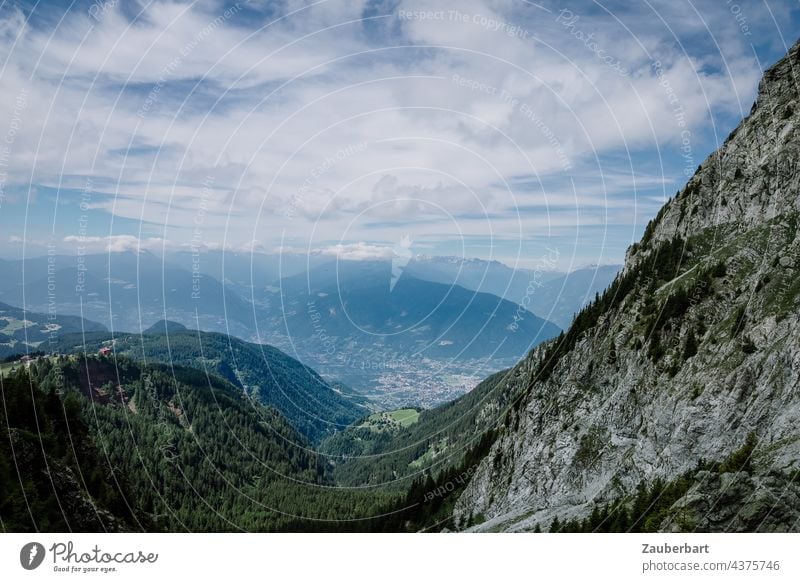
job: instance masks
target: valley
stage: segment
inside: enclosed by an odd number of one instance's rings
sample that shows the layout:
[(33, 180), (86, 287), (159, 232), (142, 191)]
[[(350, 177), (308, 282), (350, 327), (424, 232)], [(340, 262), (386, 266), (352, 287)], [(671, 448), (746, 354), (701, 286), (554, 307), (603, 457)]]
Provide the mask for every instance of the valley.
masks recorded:
[[(210, 250), (200, 254), (176, 253), (161, 256), (146, 251), (74, 256), (67, 255), (0, 262), (0, 298), (26, 307), (27, 312), (47, 312), (53, 306), (61, 318), (85, 318), (82, 328), (72, 323), (62, 333), (108, 329), (121, 334), (146, 332), (160, 321), (172, 321), (187, 328), (223, 333), (257, 344), (273, 345), (319, 372), (329, 382), (347, 384), (379, 408), (390, 409), (406, 406), (433, 407), (469, 392), (483, 377), (512, 365), (533, 346), (558, 334), (560, 327), (536, 315), (533, 307), (555, 313), (576, 313), (609, 279), (618, 267), (586, 268), (571, 274), (514, 269), (497, 262), (440, 257), (415, 257), (391, 289), (391, 263), (384, 261), (332, 261), (326, 258), (235, 254), (226, 258)], [(534, 300), (527, 310), (520, 304), (531, 281), (536, 281)], [(46, 294), (48, 279), (53, 279), (53, 301)], [(4, 354), (24, 353), (25, 342)], [(27, 348), (36, 348), (35, 334)]]
[[(282, 268), (282, 257), (259, 255), (264, 270), (248, 280), (248, 256), (235, 254), (230, 274), (217, 253), (200, 278), (185, 263), (193, 257), (177, 251), (169, 261), (150, 252), (94, 254), (49, 274), (46, 258), (1, 262), (0, 309), (0, 433), (0, 526), (14, 532), (626, 532), (797, 532), (800, 527), (800, 215), (800, 47), (800, 42), (764, 73), (752, 111), (649, 222), (640, 239), (628, 246), (624, 265), (580, 268), (569, 273), (516, 269), (495, 261), (417, 255), (402, 265), (386, 259), (327, 260), (311, 254)], [(57, 310), (49, 310), (48, 276), (59, 280)], [(537, 280), (536, 293), (524, 300), (531, 281)]]
[[(399, 353), (395, 358), (379, 347), (373, 348), (352, 346), (352, 352), (343, 346), (344, 355), (329, 355), (324, 352), (316, 352), (315, 357), (303, 350), (298, 350), (296, 357), (304, 361), (314, 361), (316, 370), (329, 381), (340, 381), (356, 390), (380, 409), (393, 409), (405, 406), (418, 406), (424, 408), (432, 408), (461, 396), (473, 389), (485, 376), (514, 363), (513, 359), (494, 360), (486, 359), (472, 359), (443, 360), (425, 357), (410, 358)], [(275, 342), (286, 350), (298, 347)]]

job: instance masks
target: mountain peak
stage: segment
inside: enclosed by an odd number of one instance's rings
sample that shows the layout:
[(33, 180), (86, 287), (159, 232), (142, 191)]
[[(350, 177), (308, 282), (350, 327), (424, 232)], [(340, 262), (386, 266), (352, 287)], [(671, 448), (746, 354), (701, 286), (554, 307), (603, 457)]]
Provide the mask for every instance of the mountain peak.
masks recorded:
[(800, 38), (795, 43), (788, 51), (786, 55), (766, 70), (759, 84), (758, 96), (753, 108), (754, 109), (760, 106), (762, 102), (769, 101), (777, 88), (779, 92), (784, 91), (778, 86), (790, 85), (796, 94), (800, 80)]
[[(636, 513), (637, 523), (618, 525), (620, 531), (681, 531), (684, 523), (705, 531), (783, 530), (796, 521), (796, 513), (771, 512), (750, 489), (768, 477), (777, 488), (791, 489), (800, 454), (797, 432), (800, 409), (797, 333), (800, 328), (800, 297), (796, 258), (800, 253), (800, 144), (798, 100), (800, 45), (795, 45), (787, 55), (765, 73), (755, 107), (717, 151), (707, 158), (681, 192), (661, 209), (638, 243), (630, 247), (624, 270), (607, 290), (578, 314), (567, 332), (554, 341), (540, 346), (509, 375), (525, 394), (504, 419), (496, 440), (458, 501), (454, 513), (456, 526), (501, 530), (535, 530), (566, 519), (579, 521), (603, 505), (634, 512), (637, 491), (660, 492), (669, 487), (676, 494), (656, 514)], [(753, 482), (734, 491), (726, 475), (744, 471)], [(721, 494), (727, 496), (724, 511), (714, 505)]]
[(166, 320), (160, 320), (145, 330), (143, 333), (147, 335), (154, 334), (165, 334), (187, 331), (187, 328), (182, 324), (174, 321)]
[(694, 175), (673, 199), (669, 200), (647, 227), (641, 241), (629, 249), (626, 266), (650, 255), (646, 252), (634, 257), (640, 251), (678, 236), (685, 238), (710, 227), (724, 227), (736, 224), (747, 229), (787, 212), (800, 210), (796, 190), (796, 161), (800, 156), (797, 135), (800, 130), (800, 104), (798, 100), (800, 85), (800, 40), (785, 56), (766, 71), (759, 86), (758, 96), (750, 112), (731, 133), (720, 148), (710, 155), (698, 168)]

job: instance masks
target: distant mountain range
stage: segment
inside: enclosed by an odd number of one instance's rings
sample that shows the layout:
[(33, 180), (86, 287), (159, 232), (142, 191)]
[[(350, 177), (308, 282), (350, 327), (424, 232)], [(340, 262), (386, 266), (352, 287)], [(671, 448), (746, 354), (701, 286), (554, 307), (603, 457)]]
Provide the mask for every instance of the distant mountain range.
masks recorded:
[(477, 358), (519, 358), (533, 346), (558, 334), (560, 328), (511, 302), (490, 294), (471, 291), (459, 286), (426, 281), (404, 273), (391, 287), (392, 274), (389, 262), (339, 261), (281, 281), (279, 288), (267, 292), (265, 300), (271, 308), (264, 310), (271, 315), (264, 327), (276, 334), (283, 332), (293, 341), (302, 342), (308, 349), (333, 352), (348, 352), (377, 348), (389, 355), (409, 358), (429, 357), (438, 359)]
[(404, 273), (420, 279), (451, 285), (456, 284), (468, 289), (488, 293), (519, 303), (526, 293), (526, 289), (531, 281), (546, 283), (556, 279), (564, 274), (553, 267), (537, 270), (520, 267), (511, 267), (499, 261), (449, 256), (433, 256), (415, 255), (404, 268)]
[(196, 252), (186, 250), (167, 252), (165, 259), (174, 266), (190, 272), (196, 272), (221, 282), (234, 289), (246, 300), (250, 300), (253, 292), (274, 284), (282, 278), (297, 275), (322, 264), (330, 262), (330, 257), (301, 255), (293, 253), (271, 254), (259, 252), (253, 252), (210, 250), (203, 249)]
[(190, 327), (227, 332), (249, 337), (253, 319), (252, 307), (235, 292), (227, 289), (217, 279), (177, 267), (150, 252), (144, 251), (139, 253), (127, 252), (78, 256), (60, 255), (0, 263), (0, 300), (35, 311), (47, 311), (49, 305), (54, 304), (58, 314), (79, 315), (101, 323), (110, 329), (125, 331), (141, 331), (163, 318), (178, 321)]
[[(399, 271), (399, 278), (410, 276), (420, 280), (449, 285), (458, 285), (470, 290), (491, 294), (523, 306), (536, 315), (550, 321), (563, 328), (567, 327), (577, 312), (610, 284), (622, 265), (598, 265), (582, 267), (568, 273), (557, 270), (553, 267), (538, 269), (509, 266), (499, 261), (457, 257), (414, 255)], [(167, 260), (174, 265), (188, 271), (194, 270), (222, 282), (234, 289), (247, 300), (266, 287), (277, 287), (280, 279), (295, 277), (312, 270), (335, 268), (337, 261), (326, 255), (316, 254), (303, 255), (291, 253), (277, 254), (252, 253), (232, 251), (205, 250), (197, 253), (183, 251), (167, 253)], [(383, 262), (390, 266), (391, 261), (368, 261), (373, 264)], [(340, 260), (344, 264), (354, 261)]]
[(611, 283), (620, 269), (621, 265), (600, 265), (583, 267), (569, 273), (542, 269), (511, 268), (500, 262), (452, 257), (429, 257), (417, 256), (404, 268), (404, 273), (420, 279), (450, 285), (459, 285), (467, 289), (497, 296), (524, 307), (531, 312), (564, 328), (569, 326), (575, 314)]
[(529, 309), (534, 312), (552, 321), (564, 329), (568, 328), (576, 315), (584, 307), (592, 301), (611, 284), (621, 269), (621, 265), (601, 265), (582, 268), (560, 276), (545, 283), (530, 295)]
[[(257, 310), (267, 290), (276, 290), (284, 279), (293, 288), (291, 280), (301, 278), (308, 270), (318, 282), (319, 272), (335, 270), (337, 264), (344, 265), (342, 277), (355, 268), (346, 266), (354, 261), (336, 261), (323, 255), (272, 254), (206, 250), (196, 254), (187, 251), (169, 252), (163, 257), (147, 251), (92, 254), (83, 256), (60, 255), (19, 260), (0, 260), (0, 301), (40, 312), (46, 311), (54, 302), (59, 314), (80, 315), (119, 331), (140, 331), (163, 319), (177, 321), (189, 327), (230, 333), (248, 339), (254, 337), (254, 318), (264, 316)], [(582, 268), (568, 274), (552, 270), (515, 269), (497, 261), (451, 257), (433, 257), (415, 256), (401, 269), (398, 281), (410, 277), (417, 280), (452, 285), (502, 298), (562, 327), (568, 326), (574, 314), (611, 282), (619, 267), (614, 265)], [(366, 261), (367, 269), (381, 269), (379, 261)], [(256, 304), (256, 314), (251, 302), (253, 298)], [(387, 270), (392, 262), (384, 261)]]
[(101, 324), (74, 316), (49, 314), (26, 311), (0, 302), (0, 359), (30, 352), (43, 351), (51, 351), (63, 335), (87, 332), (103, 332), (107, 329)]
[(327, 379), (341, 379), (386, 405), (435, 405), (472, 388), (481, 376), (512, 365), (532, 347), (554, 336), (615, 272), (615, 267), (586, 268), (567, 275), (554, 271), (515, 270), (499, 262), (448, 257), (412, 257), (407, 265), (398, 267), (390, 261), (336, 261), (323, 254), (293, 254), (273, 255), (205, 250), (198, 253), (169, 251), (164, 258), (147, 251), (75, 256), (60, 255), (16, 261), (0, 261), (0, 300), (39, 313), (54, 308), (57, 314), (81, 316), (117, 333), (147, 331), (159, 321), (171, 321), (192, 329), (221, 332), (250, 341), (275, 345), (323, 373)]

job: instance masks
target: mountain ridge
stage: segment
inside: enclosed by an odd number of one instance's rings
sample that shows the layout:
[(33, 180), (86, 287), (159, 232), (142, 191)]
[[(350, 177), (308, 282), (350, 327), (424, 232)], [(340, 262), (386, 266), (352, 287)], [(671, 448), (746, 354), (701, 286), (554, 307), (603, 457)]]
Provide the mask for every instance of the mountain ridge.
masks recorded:
[[(782, 521), (769, 518), (769, 479), (793, 488), (800, 455), (800, 403), (792, 389), (800, 377), (797, 258), (800, 199), (798, 92), (800, 44), (764, 74), (755, 106), (721, 147), (706, 160), (677, 196), (667, 203), (628, 252), (624, 269), (607, 291), (579, 314), (565, 334), (535, 350), (517, 366), (527, 385), (523, 396), (503, 423), (496, 440), (455, 505), (452, 522), (460, 529), (503, 531), (547, 530), (555, 522), (581, 519), (603, 504), (615, 504), (619, 513), (631, 511), (637, 488), (690, 475), (687, 489), (649, 522), (658, 531), (725, 531), (797, 528), (797, 509), (781, 514)], [(739, 476), (753, 496), (725, 502), (740, 511), (726, 516), (710, 502)], [(747, 449), (748, 471), (721, 472), (726, 458)], [(710, 461), (715, 470), (695, 470)], [(750, 522), (736, 519), (739, 514), (751, 514)]]
[(189, 367), (221, 377), (240, 389), (243, 394), (277, 410), (301, 433), (313, 442), (344, 428), (367, 412), (363, 399), (324, 380), (312, 369), (271, 345), (251, 343), (225, 334), (184, 329), (171, 331), (161, 330), (153, 334), (96, 333), (64, 336), (59, 343), (60, 352), (68, 354), (92, 354), (104, 348), (111, 348), (116, 355), (132, 357), (136, 360)]
[(289, 337), (310, 338), (321, 335), (356, 343), (379, 343), (387, 348), (446, 358), (481, 357), (499, 350), (497, 357), (519, 356), (527, 351), (531, 345), (555, 335), (561, 330), (552, 323), (494, 295), (474, 292), (457, 285), (447, 285), (424, 280), (408, 275), (401, 276), (394, 287), (390, 287), (390, 267), (389, 263), (360, 261), (318, 267), (306, 273), (282, 280), (281, 304)]

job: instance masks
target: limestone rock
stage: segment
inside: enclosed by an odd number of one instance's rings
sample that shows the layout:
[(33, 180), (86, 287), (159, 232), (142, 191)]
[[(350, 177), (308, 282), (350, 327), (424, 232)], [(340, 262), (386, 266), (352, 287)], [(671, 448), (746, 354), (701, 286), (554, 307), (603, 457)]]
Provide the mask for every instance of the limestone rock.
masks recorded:
[(588, 513), (594, 505), (633, 493), (640, 482), (676, 478), (703, 461), (722, 460), (742, 446), (750, 432), (758, 437), (756, 473), (727, 483), (727, 473), (697, 485), (679, 502), (696, 515), (697, 528), (739, 531), (797, 529), (798, 491), (794, 484), (780, 503), (770, 497), (781, 490), (770, 479), (792, 483), (788, 476), (800, 469), (800, 288), (792, 267), (800, 252), (800, 148), (798, 98), (800, 83), (800, 47), (799, 43), (764, 75), (754, 108), (719, 149), (706, 160), (678, 196), (667, 203), (639, 243), (628, 250), (617, 297), (604, 297), (601, 312), (588, 310), (579, 333), (573, 330), (561, 353), (542, 345), (520, 364), (512, 377), (524, 385), (523, 398), (506, 418), (503, 429), (455, 505), (454, 522), (459, 528), (469, 528), (475, 515), (485, 520), (472, 529), (518, 531)]

